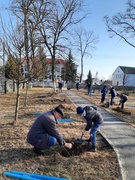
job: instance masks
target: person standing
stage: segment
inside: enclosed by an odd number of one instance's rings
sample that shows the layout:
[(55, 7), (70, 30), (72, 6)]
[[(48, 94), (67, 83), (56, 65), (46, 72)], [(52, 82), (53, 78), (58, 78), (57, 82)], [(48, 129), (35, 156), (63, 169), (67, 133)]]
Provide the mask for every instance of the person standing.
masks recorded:
[(90, 86), (89, 89), (89, 95), (92, 96), (92, 86)]
[(117, 94), (115, 88), (113, 87), (111, 87), (109, 94), (111, 94), (110, 106), (111, 105), (115, 104), (114, 103), (114, 98), (115, 98)]
[(90, 81), (89, 83), (87, 78), (86, 82), (86, 86), (88, 94), (89, 96), (90, 91), (91, 83), (90, 85)]
[(39, 115), (31, 127), (27, 135), (27, 142), (33, 146), (34, 146), (33, 151), (39, 155), (44, 155), (44, 150), (48, 150), (52, 145), (53, 147), (58, 141), (59, 145), (63, 145), (68, 148), (72, 148), (72, 144), (70, 143), (66, 143), (62, 136), (59, 133), (56, 125), (57, 123), (57, 119), (61, 118), (63, 116), (63, 112), (60, 106), (57, 106), (55, 109), (45, 112)]
[(101, 96), (101, 103), (104, 103), (105, 98), (108, 91), (106, 87), (107, 86), (104, 86), (101, 91), (102, 95)]
[(120, 101), (119, 106), (121, 105), (121, 109), (124, 109), (124, 103), (128, 100), (128, 96), (122, 93), (123, 94), (118, 95), (120, 94), (117, 94), (118, 97), (120, 97)]
[(63, 83), (62, 82), (58, 82), (58, 86), (59, 92), (60, 94), (62, 91)]
[(79, 90), (79, 82), (77, 82), (76, 85), (76, 89)]
[(81, 115), (82, 116), (86, 119), (86, 123), (87, 123), (83, 131), (82, 130), (82, 135), (86, 134), (85, 133), (85, 131), (89, 131), (90, 129), (90, 137), (87, 141), (86, 139), (87, 142), (91, 142), (92, 146), (89, 150), (89, 152), (95, 152), (96, 150), (96, 137), (97, 131), (98, 131), (100, 126), (102, 125), (104, 120), (103, 119), (102, 115), (97, 111), (97, 107), (93, 106), (85, 106), (84, 108), (80, 106), (79, 105), (76, 109), (77, 114)]

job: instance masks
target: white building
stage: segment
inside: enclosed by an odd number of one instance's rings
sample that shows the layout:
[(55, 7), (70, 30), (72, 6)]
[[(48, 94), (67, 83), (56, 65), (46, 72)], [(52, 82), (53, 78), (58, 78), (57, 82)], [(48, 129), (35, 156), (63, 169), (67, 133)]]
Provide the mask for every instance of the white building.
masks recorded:
[[(54, 69), (54, 77), (56, 82), (61, 81), (62, 70), (65, 64), (65, 60), (56, 58), (55, 60)], [(47, 67), (48, 74), (46, 79), (44, 79), (45, 81), (50, 82), (52, 81), (52, 74), (51, 70), (52, 66), (51, 68), (52, 59), (50, 58), (48, 58), (46, 59)], [(21, 61), (22, 70), (24, 77), (27, 77), (28, 72), (27, 69), (27, 63), (25, 58), (22, 58)], [(29, 66), (30, 64), (30, 70), (32, 67), (32, 61), (30, 58)], [(76, 63), (75, 66), (76, 72), (78, 67), (78, 66)], [(37, 61), (36, 57), (34, 60)], [(77, 73), (77, 77), (78, 79), (78, 75)]]
[(135, 67), (128, 67), (122, 66), (118, 66), (114, 72), (112, 76), (112, 85), (115, 86), (131, 86), (135, 87)]

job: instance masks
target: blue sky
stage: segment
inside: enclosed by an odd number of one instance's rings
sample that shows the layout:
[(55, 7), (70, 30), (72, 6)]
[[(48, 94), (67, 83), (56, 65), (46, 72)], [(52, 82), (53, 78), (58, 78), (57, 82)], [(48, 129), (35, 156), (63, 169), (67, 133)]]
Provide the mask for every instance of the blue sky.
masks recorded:
[[(96, 46), (96, 50), (92, 53), (92, 58), (88, 57), (84, 59), (84, 79), (86, 79), (89, 71), (90, 69), (93, 77), (94, 77), (98, 71), (98, 75), (99, 79), (110, 79), (112, 74), (118, 66), (130, 66), (135, 67), (135, 49), (127, 44), (123, 41), (122, 40), (120, 41), (119, 37), (109, 38), (109, 34), (107, 31), (106, 25), (103, 21), (103, 18), (106, 14), (110, 17), (120, 12), (125, 12), (126, 8), (126, 4), (127, 0), (84, 0), (87, 6), (86, 7), (90, 14), (85, 20), (83, 24), (84, 28), (86, 29), (94, 32), (95, 36), (99, 36), (99, 42), (94, 46)], [(11, 1), (9, 0), (1, 2), (0, 3), (1, 7), (3, 2), (3, 6), (7, 5)], [(79, 73), (80, 69), (80, 67), (78, 71)]]
[(99, 79), (110, 79), (110, 78), (112, 74), (118, 66), (130, 66), (135, 67), (135, 49), (127, 44), (118, 37), (115, 36), (114, 38), (109, 38), (109, 34), (107, 31), (106, 25), (103, 21), (103, 17), (107, 15), (110, 17), (120, 12), (125, 12), (126, 8), (126, 4), (127, 0), (85, 0), (86, 3), (90, 13), (89, 17), (87, 18), (83, 24), (86, 29), (94, 32), (95, 35), (99, 36), (99, 41), (96, 45), (97, 49), (93, 52), (92, 53), (92, 58), (86, 58), (84, 61), (84, 78), (87, 78), (87, 73), (88, 75), (89, 70), (91, 70), (92, 76), (95, 77), (96, 73), (97, 71)]

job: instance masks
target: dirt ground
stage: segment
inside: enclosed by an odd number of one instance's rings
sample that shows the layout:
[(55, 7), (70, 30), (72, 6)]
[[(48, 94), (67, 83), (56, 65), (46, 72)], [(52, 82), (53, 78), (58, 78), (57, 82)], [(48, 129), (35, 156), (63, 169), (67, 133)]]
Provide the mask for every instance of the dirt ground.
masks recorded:
[[(16, 94), (12, 93), (4, 94), (0, 95), (0, 143), (0, 179), (10, 179), (9, 177), (2, 175), (6, 171), (11, 172), (13, 170), (46, 175), (48, 176), (63, 177), (69, 178), (73, 180), (119, 180), (119, 168), (117, 158), (115, 152), (102, 136), (98, 132), (97, 139), (97, 152), (93, 153), (87, 152), (91, 145), (85, 141), (82, 143), (76, 143), (75, 139), (80, 138), (82, 130), (85, 126), (85, 122), (80, 116), (76, 115), (75, 107), (70, 100), (66, 97), (64, 91), (63, 93), (53, 94), (52, 89), (48, 88), (41, 89), (39, 88), (29, 89), (28, 96), (28, 102), (27, 106), (24, 106), (24, 100), (25, 90), (21, 91), (20, 98), (20, 105), (18, 122), (15, 126), (11, 125), (14, 119), (15, 106), (15, 102)], [(64, 122), (58, 123), (58, 128), (60, 133), (64, 138), (67, 142), (71, 142), (73, 144), (73, 148), (69, 150), (59, 145), (54, 146), (53, 148), (49, 149), (45, 152), (45, 156), (37, 156), (32, 150), (32, 146), (27, 143), (26, 140), (27, 133), (30, 127), (36, 118), (39, 113), (52, 109), (58, 105), (61, 105), (64, 111), (64, 119), (73, 119), (73, 122)], [(86, 90), (81, 90), (77, 91), (74, 89), (75, 92), (90, 100), (91, 101), (99, 103), (100, 97), (97, 93), (91, 97), (86, 94)], [(90, 133), (86, 133), (83, 139), (88, 139)], [(129, 119), (129, 115), (124, 114), (124, 118), (127, 120), (127, 115)], [(112, 108), (107, 109), (112, 112), (115, 111)], [(132, 117), (132, 113), (131, 116), (132, 121), (133, 121)]]

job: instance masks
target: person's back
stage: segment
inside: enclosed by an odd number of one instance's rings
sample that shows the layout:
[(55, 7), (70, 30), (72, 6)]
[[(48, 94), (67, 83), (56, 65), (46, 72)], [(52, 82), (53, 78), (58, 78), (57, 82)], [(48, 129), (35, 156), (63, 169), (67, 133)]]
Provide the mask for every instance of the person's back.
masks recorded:
[(87, 106), (83, 109), (86, 111), (86, 115), (84, 117), (89, 125), (91, 124), (92, 126), (92, 122), (95, 124), (102, 124), (103, 122), (103, 118), (100, 112), (96, 110), (98, 109), (97, 108), (93, 106)]
[(124, 103), (128, 100), (128, 96), (122, 93), (123, 94), (118, 95), (120, 98), (121, 99), (119, 105), (121, 105), (122, 110), (124, 107)]
[(98, 112), (97, 107), (93, 106), (85, 106), (84, 108), (80, 106), (78, 108), (77, 106), (76, 112), (77, 110), (77, 114), (79, 114), (85, 118), (87, 123), (83, 131), (82, 130), (82, 135), (84, 135), (85, 131), (89, 131), (90, 129), (90, 137), (87, 141), (86, 139), (87, 142), (91, 142), (92, 146), (89, 150), (89, 152), (95, 152), (96, 150), (96, 134), (99, 128), (102, 124), (103, 122), (103, 118), (100, 112)]
[(124, 94), (121, 94), (120, 97), (121, 99), (128, 100), (128, 96)]
[(109, 94), (111, 94), (112, 97), (115, 97), (116, 95), (116, 90), (112, 87)]

